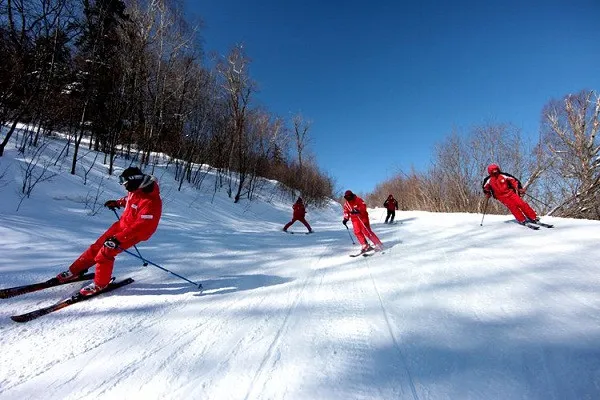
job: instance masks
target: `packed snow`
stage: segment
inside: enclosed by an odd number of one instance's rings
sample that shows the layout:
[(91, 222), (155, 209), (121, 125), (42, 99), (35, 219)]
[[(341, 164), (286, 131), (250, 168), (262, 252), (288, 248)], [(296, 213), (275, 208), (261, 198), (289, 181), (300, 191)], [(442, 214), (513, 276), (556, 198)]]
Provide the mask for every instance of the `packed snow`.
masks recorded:
[[(160, 183), (164, 204), (162, 219), (155, 236), (137, 246), (143, 257), (204, 287), (204, 291), (170, 273), (123, 253), (116, 260), (114, 275), (118, 278), (133, 277), (135, 283), (26, 323), (15, 323), (9, 318), (70, 296), (86, 283), (75, 283), (0, 301), (0, 399), (503, 399), (600, 399), (600, 221), (542, 217), (555, 228), (535, 231), (516, 224), (511, 215), (487, 215), (475, 214), (441, 214), (413, 211), (397, 211), (396, 224), (384, 225), (385, 212), (382, 208), (369, 209), (372, 226), (387, 249), (370, 257), (348, 257), (360, 250), (353, 235), (342, 224), (341, 206), (333, 201), (321, 210), (308, 206), (307, 219), (316, 233), (289, 235), (281, 229), (291, 218), (294, 199), (279, 193), (274, 182), (267, 181), (254, 200), (234, 204), (224, 190), (214, 193), (214, 175), (209, 174), (199, 191), (186, 185), (177, 192), (173, 164), (159, 163), (154, 171)], [(26, 159), (11, 144), (0, 161), (0, 288), (47, 280), (65, 268), (116, 219), (111, 211), (98, 206), (125, 193), (115, 177), (106, 178), (107, 167), (97, 160), (83, 185), (83, 174), (95, 156), (87, 152), (77, 177), (68, 174), (69, 161), (47, 167), (58, 175), (38, 183), (16, 212)], [(65, 142), (57, 138), (47, 149), (59, 151)], [(306, 229), (299, 221), (289, 229), (301, 233)], [(119, 173), (128, 160), (118, 159)], [(90, 201), (99, 193), (96, 206)]]

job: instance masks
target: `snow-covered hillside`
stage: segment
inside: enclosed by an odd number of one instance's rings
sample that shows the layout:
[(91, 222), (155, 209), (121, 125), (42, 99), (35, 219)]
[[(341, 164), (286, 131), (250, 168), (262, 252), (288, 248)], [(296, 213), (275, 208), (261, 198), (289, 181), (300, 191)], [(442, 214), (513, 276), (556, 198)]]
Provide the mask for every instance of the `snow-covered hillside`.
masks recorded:
[[(67, 297), (83, 284), (72, 284), (0, 301), (0, 399), (554, 399), (600, 399), (600, 222), (545, 217), (556, 228), (534, 231), (516, 224), (511, 216), (486, 216), (481, 227), (481, 215), (398, 212), (396, 225), (385, 225), (383, 209), (370, 210), (372, 225), (388, 250), (370, 257), (347, 257), (358, 250), (341, 221), (341, 207), (333, 202), (323, 210), (307, 209), (315, 235), (287, 235), (280, 230), (291, 217), (291, 203), (268, 185), (256, 202), (235, 204), (222, 192), (213, 195), (210, 181), (199, 191), (187, 188), (178, 193), (171, 167), (156, 169), (164, 200), (163, 218), (155, 237), (137, 247), (145, 258), (205, 286), (203, 294), (187, 282), (126, 254), (117, 257), (115, 276), (135, 278), (134, 284), (21, 325), (8, 318)], [(0, 288), (44, 280), (65, 269), (116, 218), (111, 211), (101, 209), (92, 217), (84, 199), (94, 195), (106, 166), (93, 167), (85, 187), (81, 177), (67, 175), (68, 166), (49, 181), (40, 182), (16, 212), (22, 180), (19, 156), (11, 145), (0, 164), (0, 228)], [(102, 183), (101, 202), (125, 195), (114, 177)], [(306, 229), (298, 222), (291, 229), (302, 233)]]

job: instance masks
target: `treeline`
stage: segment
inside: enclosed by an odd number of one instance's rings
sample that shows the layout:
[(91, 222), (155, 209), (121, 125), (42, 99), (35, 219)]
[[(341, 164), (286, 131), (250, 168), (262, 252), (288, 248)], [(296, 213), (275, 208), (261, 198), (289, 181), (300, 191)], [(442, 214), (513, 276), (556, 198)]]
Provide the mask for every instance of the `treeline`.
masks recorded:
[[(454, 132), (436, 146), (430, 168), (425, 172), (399, 172), (395, 177), (379, 185), (367, 197), (370, 206), (381, 206), (388, 194), (394, 194), (401, 210), (420, 210), (440, 212), (482, 212), (485, 199), (482, 194), (481, 185), (490, 163), (498, 163), (502, 170), (516, 176), (527, 190), (525, 198), (540, 214), (575, 218), (600, 219), (600, 141), (597, 136), (600, 128), (600, 97), (593, 91), (586, 90), (574, 95), (567, 95), (561, 100), (552, 100), (543, 108), (539, 138), (535, 143), (527, 143), (519, 129), (509, 124), (489, 124), (475, 127), (467, 132)], [(497, 202), (491, 201), (486, 212), (497, 213), (506, 213), (506, 209)]]
[(257, 84), (250, 75), (251, 62), (242, 45), (234, 45), (227, 55), (217, 55), (206, 61), (198, 25), (186, 20), (179, 2), (134, 0), (0, 0), (0, 126), (7, 127), (0, 136), (0, 157), (20, 122), (35, 127), (19, 140), (19, 151), (25, 152), (36, 147), (45, 136), (58, 131), (67, 135), (72, 152), (70, 173), (77, 174), (82, 143), (87, 143), (88, 148), (102, 152), (111, 175), (116, 156), (130, 157), (137, 165), (151, 168), (158, 154), (166, 154), (176, 160), (176, 180), (197, 185), (208, 165), (219, 174), (219, 190), (224, 189), (236, 203), (243, 197), (251, 198), (260, 177), (278, 180), (292, 194), (300, 193), (309, 202), (317, 203), (333, 196), (333, 183), (330, 177), (321, 172), (306, 148), (311, 123), (298, 113), (288, 122), (256, 104)]

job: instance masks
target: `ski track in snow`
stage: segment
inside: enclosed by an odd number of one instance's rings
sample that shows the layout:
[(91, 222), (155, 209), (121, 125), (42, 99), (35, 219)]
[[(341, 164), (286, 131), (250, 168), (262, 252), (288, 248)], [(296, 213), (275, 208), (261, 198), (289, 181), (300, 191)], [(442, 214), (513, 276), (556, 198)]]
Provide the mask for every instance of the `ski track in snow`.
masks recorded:
[[(264, 377), (262, 376), (274, 370), (278, 359), (272, 360), (275, 356), (277, 348), (281, 341), (285, 330), (287, 328), (289, 319), (299, 302), (301, 297), (305, 291), (308, 284), (313, 282), (318, 270), (313, 267), (313, 274), (304, 280), (303, 284), (300, 289), (296, 291), (293, 295), (294, 300), (288, 308), (284, 318), (280, 326), (277, 330), (270, 345), (269, 346), (250, 384), (249, 389), (244, 399), (247, 400), (254, 393), (259, 381), (263, 381), (259, 393), (261, 393), (270, 378), (268, 376)], [(270, 371), (265, 372), (263, 373), (268, 363), (270, 364)]]
[(406, 371), (406, 376), (414, 399), (418, 399), (418, 397), (413, 379), (410, 372), (406, 359), (404, 355), (398, 339), (395, 334), (385, 305), (380, 292), (377, 286), (376, 280), (371, 273), (370, 264), (368, 258), (364, 261), (369, 267), (369, 275), (380, 304), (382, 313), (389, 332), (390, 336), (399, 355), (402, 361), (403, 366)]

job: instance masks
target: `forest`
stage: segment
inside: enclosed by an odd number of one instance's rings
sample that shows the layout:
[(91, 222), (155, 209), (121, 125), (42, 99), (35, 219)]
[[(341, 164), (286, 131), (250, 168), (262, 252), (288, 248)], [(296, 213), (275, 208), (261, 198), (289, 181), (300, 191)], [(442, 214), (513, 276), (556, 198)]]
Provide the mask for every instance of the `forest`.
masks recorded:
[[(87, 152), (100, 151), (109, 176), (113, 174), (115, 158), (122, 157), (149, 170), (166, 156), (174, 164), (175, 178), (181, 185), (200, 186), (207, 171), (217, 172), (219, 179), (213, 190), (225, 190), (235, 203), (252, 197), (262, 178), (277, 180), (291, 199), (300, 193), (308, 204), (318, 205), (341, 194), (330, 171), (322, 171), (309, 145), (312, 121), (299, 112), (285, 118), (268, 110), (256, 100), (258, 85), (251, 76), (251, 59), (241, 44), (233, 44), (227, 54), (204, 54), (201, 21), (190, 21), (178, 2), (131, 0), (0, 0), (0, 127), (0, 175), (2, 154), (12, 137), (29, 163), (24, 169), (23, 194), (32, 190), (32, 184), (43, 178), (48, 164), (68, 161), (71, 174), (87, 178), (87, 171), (77, 163)], [(380, 183), (365, 197), (370, 206), (379, 206), (390, 192), (397, 197), (401, 209), (446, 212), (505, 212), (497, 202), (486, 203), (480, 187), (488, 164), (493, 162), (520, 179), (526, 190), (525, 198), (543, 214), (577, 218), (600, 219), (600, 148), (597, 134), (600, 127), (600, 98), (594, 90), (585, 89), (558, 99), (550, 99), (540, 113), (540, 133), (534, 142), (511, 122), (496, 122), (450, 132), (434, 149), (427, 171), (399, 171), (392, 179)], [(67, 138), (65, 148), (50, 161), (41, 159), (47, 139), (59, 132)], [(30, 128), (20, 134), (20, 123)]]

